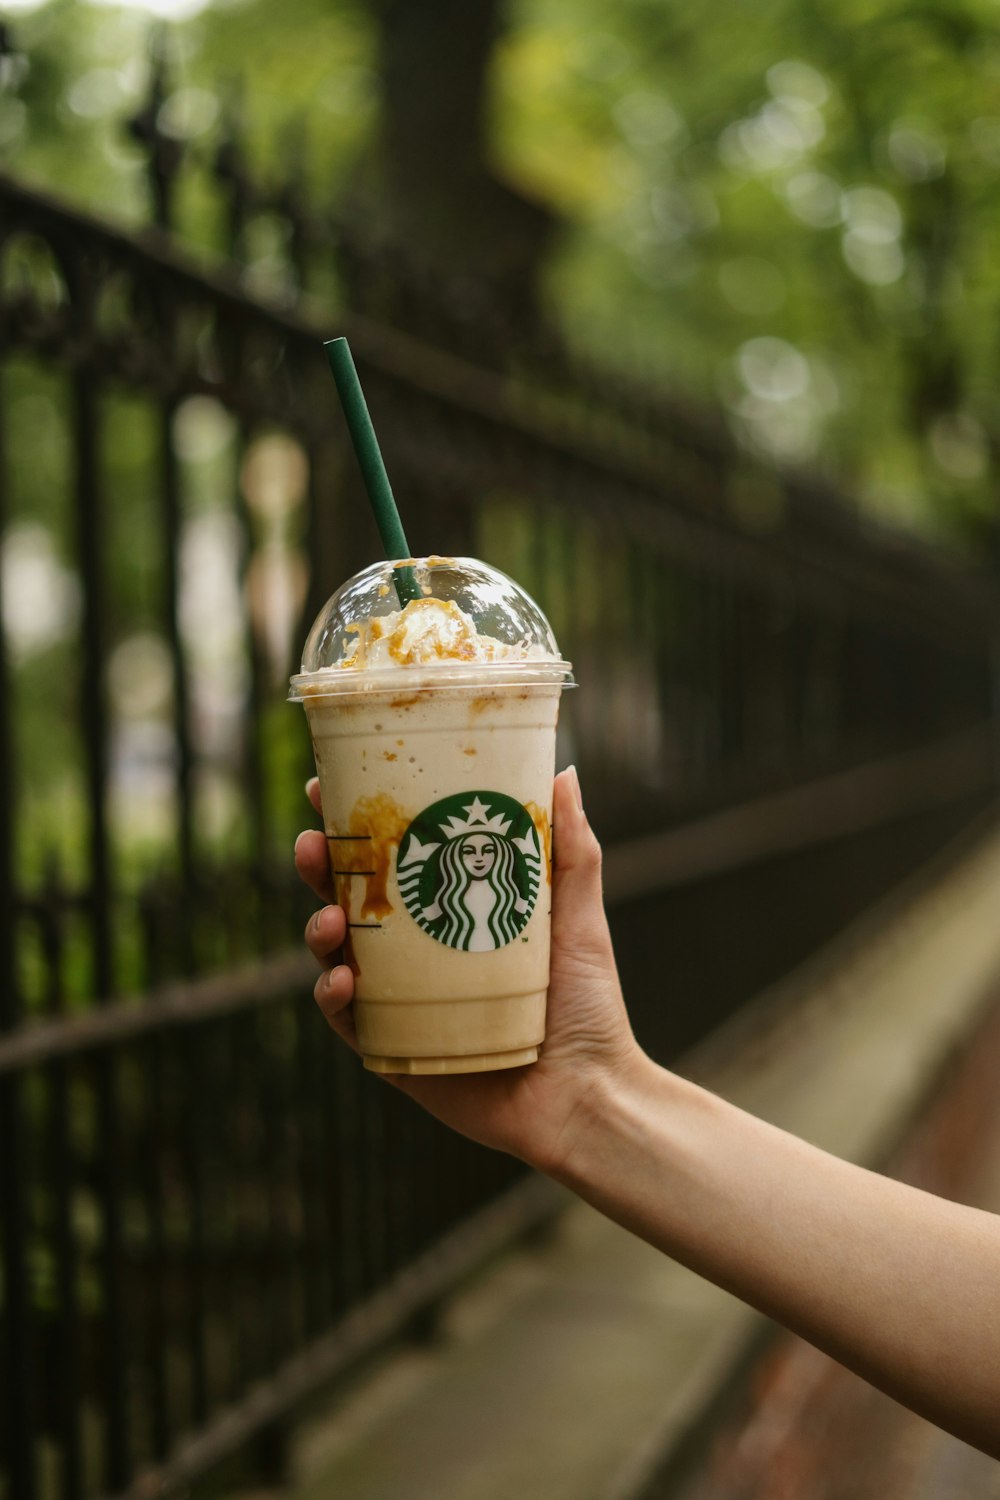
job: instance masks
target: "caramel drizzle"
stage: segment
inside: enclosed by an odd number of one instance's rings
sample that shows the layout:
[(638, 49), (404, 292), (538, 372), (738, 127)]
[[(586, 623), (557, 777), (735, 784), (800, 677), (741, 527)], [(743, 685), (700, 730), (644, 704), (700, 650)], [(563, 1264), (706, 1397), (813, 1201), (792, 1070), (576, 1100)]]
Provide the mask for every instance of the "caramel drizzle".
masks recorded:
[(394, 909), (388, 890), (393, 852), (397, 849), (411, 819), (387, 794), (359, 798), (348, 819), (348, 834), (328, 835), (332, 870), (337, 881), (338, 901), (348, 910), (351, 881), (358, 876), (364, 878), (366, 883), (359, 922), (349, 922), (350, 927), (377, 927)]

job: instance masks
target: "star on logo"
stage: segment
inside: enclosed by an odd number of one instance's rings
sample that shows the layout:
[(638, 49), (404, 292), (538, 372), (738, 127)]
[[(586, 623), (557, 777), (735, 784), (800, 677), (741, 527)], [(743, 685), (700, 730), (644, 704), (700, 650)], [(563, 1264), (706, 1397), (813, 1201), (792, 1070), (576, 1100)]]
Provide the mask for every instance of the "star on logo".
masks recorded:
[(512, 842), (519, 848), (526, 857), (537, 857), (538, 853), (538, 849), (533, 830), (529, 830), (529, 832), (522, 837), (515, 837)]
[(405, 856), (400, 862), (400, 869), (411, 864), (424, 862), (441, 844), (434, 842), (421, 843), (416, 834), (411, 834), (410, 842)]
[(439, 825), (444, 833), (450, 838), (461, 836), (476, 830), (491, 831), (501, 836), (506, 836), (511, 826), (511, 820), (504, 818), (502, 812), (489, 817), (490, 808), (476, 794), (471, 804), (462, 809), (468, 816), (463, 820), (451, 815), (446, 823)]

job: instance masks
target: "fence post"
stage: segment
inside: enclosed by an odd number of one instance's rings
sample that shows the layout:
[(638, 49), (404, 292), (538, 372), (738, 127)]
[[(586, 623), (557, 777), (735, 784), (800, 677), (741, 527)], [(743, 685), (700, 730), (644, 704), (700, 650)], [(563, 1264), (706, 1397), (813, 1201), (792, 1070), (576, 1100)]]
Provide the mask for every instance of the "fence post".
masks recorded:
[(253, 1440), (252, 1465), (255, 1475), (263, 1484), (277, 1488), (286, 1485), (291, 1477), (291, 1459), (290, 1434), (287, 1422), (279, 1421), (263, 1427)]

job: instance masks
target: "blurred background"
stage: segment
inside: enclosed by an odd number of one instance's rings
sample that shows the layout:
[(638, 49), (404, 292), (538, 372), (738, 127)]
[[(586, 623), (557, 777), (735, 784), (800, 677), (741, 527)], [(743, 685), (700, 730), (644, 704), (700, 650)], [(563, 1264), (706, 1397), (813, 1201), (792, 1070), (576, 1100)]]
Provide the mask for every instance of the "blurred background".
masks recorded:
[[(995, 456), (996, 175), (1000, 167), (1000, 43), (989, 4), (887, 7), (844, 0), (832, 11), (775, 2), (753, 15), (727, 4), (702, 21), (679, 5), (543, 0), (461, 6), (294, 0), (279, 13), (263, 3), (33, 4), (6, 5), (18, 47), (7, 59), (0, 137), (5, 163), (33, 181), (63, 188), (75, 203), (135, 225), (150, 212), (143, 142), (155, 124), (166, 166), (186, 163), (171, 199), (171, 226), (194, 247), (216, 253), (232, 250), (219, 184), (242, 171), (330, 225), (324, 293), (343, 307), (351, 286), (341, 250), (405, 249), (417, 262), (504, 286), (515, 323), (502, 337), (516, 346), (525, 319), (613, 370), (659, 382), (719, 409), (741, 442), (764, 455), (812, 466), (846, 485), (857, 503), (955, 545), (983, 546), (992, 526), (990, 478)], [(280, 215), (256, 213), (240, 247), (248, 287), (280, 297), (295, 287), (293, 231)], [(123, 131), (148, 104), (152, 36), (170, 70), (154, 117)], [(387, 312), (370, 287), (365, 308)]]
[[(441, 1279), (402, 1274), (456, 1226), (494, 1215), (462, 1265), (555, 1210), (524, 1173), (415, 1120), (324, 1047), (296, 937), (310, 907), (288, 869), (310, 762), (305, 727), (283, 696), (307, 626), (334, 586), (378, 554), (319, 342), (348, 331), (416, 550), (480, 554), (515, 575), (543, 604), (580, 683), (560, 730), (609, 853), (608, 900), (641, 1040), (670, 1060), (844, 927), (991, 803), (996, 781), (997, 548), (1000, 44), (993, 4), (772, 1), (699, 10), (668, 0), (143, 0), (7, 0), (0, 25), (0, 522), (2, 526), (0, 1160), (3, 1373), (0, 1482), (2, 1500), (175, 1492), (239, 1454), (278, 1472), (287, 1424), (306, 1397), (442, 1295)], [(375, 1335), (347, 1334), (345, 1319), (378, 1293), (390, 1309)], [(669, 1015), (651, 992), (665, 964), (680, 980)]]

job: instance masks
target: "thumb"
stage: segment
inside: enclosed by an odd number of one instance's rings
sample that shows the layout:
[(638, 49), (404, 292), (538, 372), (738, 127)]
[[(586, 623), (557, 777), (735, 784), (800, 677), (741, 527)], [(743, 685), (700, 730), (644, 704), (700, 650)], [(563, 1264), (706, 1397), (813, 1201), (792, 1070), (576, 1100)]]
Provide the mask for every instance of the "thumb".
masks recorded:
[(580, 785), (575, 767), (571, 767), (556, 777), (554, 785), (554, 812), (553, 937), (558, 946), (605, 957), (610, 954), (611, 946), (603, 905), (601, 847), (584, 813)]

